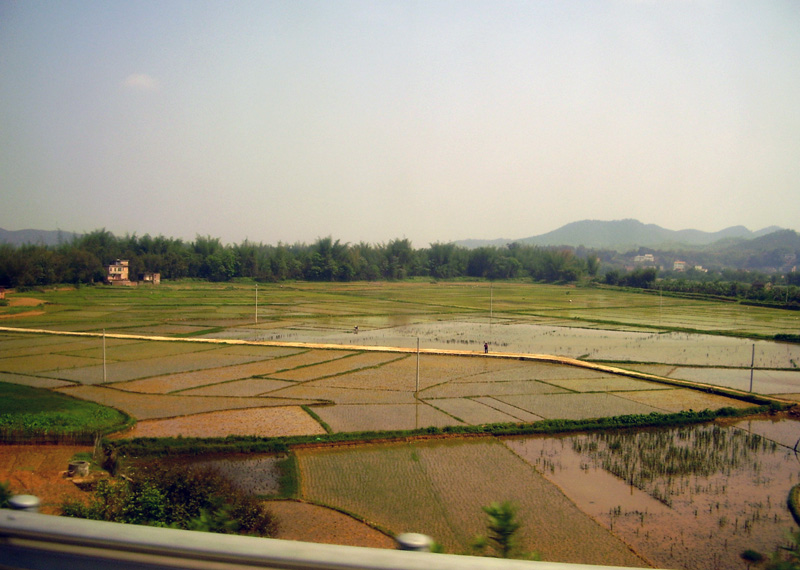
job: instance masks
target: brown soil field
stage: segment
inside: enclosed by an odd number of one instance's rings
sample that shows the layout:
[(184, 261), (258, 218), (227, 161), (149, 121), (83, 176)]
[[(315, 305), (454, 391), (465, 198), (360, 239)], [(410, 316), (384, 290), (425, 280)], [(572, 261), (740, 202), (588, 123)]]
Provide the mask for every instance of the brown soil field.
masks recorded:
[(364, 523), (335, 510), (307, 503), (292, 501), (269, 501), (266, 506), (277, 518), (279, 526), (278, 534), (274, 538), (319, 543), (391, 549), (396, 547), (394, 539)]
[(397, 354), (372, 352), (360, 354), (332, 361), (326, 362), (275, 374), (270, 374), (270, 377), (283, 380), (300, 381), (306, 381), (329, 376), (336, 375), (352, 371), (361, 368), (365, 368), (378, 366), (390, 361), (398, 359)]
[(230, 435), (250, 435), (262, 437), (279, 437), (299, 435), (313, 435), (324, 434), (325, 430), (312, 418), (298, 406), (286, 406), (284, 407), (256, 408), (240, 410), (231, 410), (203, 413), (167, 419), (158, 419), (141, 421), (129, 431), (115, 435), (116, 438), (154, 437), (224, 437)]
[(315, 412), (336, 432), (359, 431), (381, 431), (414, 429), (420, 426), (432, 426), (443, 427), (451, 425), (463, 425), (460, 421), (424, 403), (416, 404), (411, 403), (398, 405), (386, 404), (376, 405), (340, 404), (315, 408)]
[(13, 297), (8, 300), (8, 305), (13, 307), (18, 306), (38, 306), (44, 304), (43, 300), (27, 297)]
[(31, 317), (40, 316), (46, 313), (43, 311), (27, 311), (19, 313), (13, 314), (0, 315), (0, 318), (5, 319), (14, 318)]
[[(115, 387), (128, 391), (163, 394), (187, 390), (255, 376), (263, 376), (295, 365), (292, 357), (253, 361), (245, 364), (174, 374), (164, 375), (121, 383), (116, 383)], [(303, 355), (304, 360), (309, 357)]]
[(40, 512), (47, 514), (60, 514), (60, 505), (66, 500), (82, 500), (86, 495), (69, 479), (65, 475), (69, 462), (76, 453), (93, 451), (91, 447), (71, 446), (0, 445), (0, 481), (9, 483), (12, 493), (16, 495), (27, 494), (38, 496), (41, 501)]
[(258, 398), (218, 397), (140, 394), (98, 386), (76, 386), (56, 389), (58, 392), (119, 409), (140, 420), (167, 418), (217, 411), (278, 406), (301, 405), (318, 403), (313, 400), (297, 400), (262, 397)]
[(744, 401), (684, 388), (674, 389), (613, 393), (617, 396), (656, 408), (667, 413), (676, 413), (689, 409), (697, 410), (710, 409), (719, 409), (723, 407), (730, 407), (744, 409), (753, 405)]

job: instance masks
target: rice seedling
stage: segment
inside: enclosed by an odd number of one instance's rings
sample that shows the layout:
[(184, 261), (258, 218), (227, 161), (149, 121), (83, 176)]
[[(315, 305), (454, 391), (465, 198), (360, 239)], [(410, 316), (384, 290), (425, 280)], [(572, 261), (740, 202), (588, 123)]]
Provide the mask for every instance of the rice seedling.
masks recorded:
[(493, 440), (475, 442), (442, 442), (367, 446), (358, 448), (298, 450), (297, 456), (303, 476), (302, 495), (306, 498), (359, 514), (394, 532), (422, 532), (433, 537), (451, 552), (468, 552), (472, 537), (483, 530), (482, 506), (496, 500), (513, 500), (519, 507), (519, 518), (523, 525), (521, 540), (525, 550), (540, 550), (544, 559), (590, 563), (642, 565), (643, 561), (631, 553), (630, 549), (574, 507), (556, 487), (549, 484), (515, 455)]

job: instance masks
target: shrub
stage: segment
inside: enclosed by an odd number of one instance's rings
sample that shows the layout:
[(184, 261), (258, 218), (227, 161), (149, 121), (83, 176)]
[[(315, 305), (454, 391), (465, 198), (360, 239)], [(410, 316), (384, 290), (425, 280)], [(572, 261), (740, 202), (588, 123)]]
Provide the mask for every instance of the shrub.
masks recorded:
[(62, 509), (65, 516), (134, 524), (140, 524), (227, 533), (237, 532), (261, 536), (273, 536), (278, 528), (271, 513), (264, 508), (256, 498), (241, 491), (222, 475), (210, 469), (188, 469), (175, 466), (171, 467), (153, 466), (132, 471), (131, 476), (113, 481), (101, 481), (88, 505), (73, 502), (64, 504)]
[(517, 533), (522, 525), (516, 519), (517, 508), (514, 504), (508, 501), (501, 502), (493, 502), (487, 506), (481, 507), (488, 517), (487, 524), (487, 535), (474, 537), (473, 548), (479, 553), (484, 553), (487, 548), (491, 548), (493, 556), (503, 558), (526, 558), (539, 559), (537, 553), (527, 554), (519, 554)]
[(13, 492), (11, 490), (9, 482), (0, 482), (0, 508), (10, 508), (10, 500), (13, 496)]

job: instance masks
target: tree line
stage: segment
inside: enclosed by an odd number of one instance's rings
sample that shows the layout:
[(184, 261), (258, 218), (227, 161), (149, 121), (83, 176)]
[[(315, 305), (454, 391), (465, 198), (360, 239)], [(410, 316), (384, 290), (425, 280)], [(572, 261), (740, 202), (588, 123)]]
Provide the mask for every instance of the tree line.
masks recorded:
[(692, 271), (684, 273), (671, 272), (658, 279), (658, 270), (652, 266), (626, 272), (616, 269), (606, 271), (603, 280), (608, 285), (642, 289), (659, 290), (663, 292), (676, 293), (709, 298), (735, 299), (800, 311), (800, 274), (794, 272), (768, 276), (762, 273), (739, 270), (725, 270), (711, 274)]
[(597, 275), (600, 259), (589, 250), (581, 249), (541, 247), (514, 243), (501, 247), (482, 247), (470, 249), (451, 243), (434, 243), (416, 250), (408, 239), (396, 239), (383, 244), (343, 243), (330, 237), (319, 238), (314, 243), (266, 245), (248, 241), (238, 244), (223, 244), (219, 238), (198, 236), (193, 242), (174, 238), (128, 235), (119, 238), (103, 228), (55, 246), (0, 244), (0, 287), (33, 287), (64, 283), (85, 284), (101, 282), (106, 278), (106, 266), (119, 259), (128, 259), (131, 278), (147, 273), (160, 273), (163, 279), (193, 278), (218, 282), (241, 278), (275, 282), (289, 280), (326, 281), (352, 281), (397, 280), (412, 277), (428, 277), (437, 279), (470, 278), (502, 279), (525, 278), (545, 282), (572, 282)]

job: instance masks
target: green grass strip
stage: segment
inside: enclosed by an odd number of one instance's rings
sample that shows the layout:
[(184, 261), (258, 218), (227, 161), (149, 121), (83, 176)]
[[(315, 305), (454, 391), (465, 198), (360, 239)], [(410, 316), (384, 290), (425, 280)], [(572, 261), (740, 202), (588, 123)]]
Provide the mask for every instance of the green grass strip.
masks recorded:
[(301, 408), (307, 413), (325, 430), (327, 434), (331, 434), (335, 432), (330, 426), (307, 405), (302, 405)]
[(650, 413), (591, 419), (575, 420), (557, 419), (528, 423), (501, 423), (472, 426), (464, 425), (425, 428), (413, 430), (379, 431), (336, 433), (320, 435), (267, 438), (252, 436), (230, 436), (222, 438), (137, 438), (126, 440), (105, 441), (104, 445), (119, 455), (138, 458), (180, 455), (197, 455), (211, 453), (286, 453), (296, 446), (302, 446), (347, 443), (361, 443), (422, 438), (461, 436), (505, 436), (539, 434), (552, 434), (585, 431), (650, 427), (669, 427), (706, 422), (722, 417), (739, 417), (758, 414), (782, 409), (778, 404), (767, 406), (757, 406), (742, 409), (722, 408), (718, 410), (688, 411), (670, 414)]

